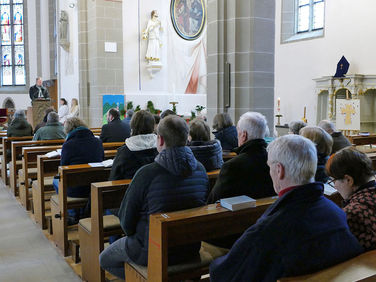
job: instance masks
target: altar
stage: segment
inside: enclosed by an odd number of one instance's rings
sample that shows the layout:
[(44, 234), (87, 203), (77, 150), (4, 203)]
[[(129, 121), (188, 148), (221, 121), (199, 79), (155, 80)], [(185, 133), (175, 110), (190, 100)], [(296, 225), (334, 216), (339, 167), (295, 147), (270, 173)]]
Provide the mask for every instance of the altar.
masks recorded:
[(315, 79), (316, 84), (317, 104), (317, 123), (324, 119), (329, 120), (336, 124), (337, 128), (351, 134), (355, 134), (359, 132), (376, 132), (376, 75), (369, 75), (353, 74), (342, 78), (338, 78), (331, 76), (327, 76)]

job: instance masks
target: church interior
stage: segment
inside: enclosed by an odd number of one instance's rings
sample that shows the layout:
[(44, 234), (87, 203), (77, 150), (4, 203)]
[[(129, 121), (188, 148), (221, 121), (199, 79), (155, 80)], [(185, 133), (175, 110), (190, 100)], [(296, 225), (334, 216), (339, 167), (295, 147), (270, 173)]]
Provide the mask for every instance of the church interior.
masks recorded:
[[(376, 281), (376, 74), (376, 55), (373, 48), (376, 38), (375, 20), (376, 1), (274, 0), (0, 0), (1, 63), (0, 84), (0, 281), (210, 281)], [(194, 251), (196, 257), (190, 261), (184, 258)], [(313, 174), (305, 179), (309, 168)]]

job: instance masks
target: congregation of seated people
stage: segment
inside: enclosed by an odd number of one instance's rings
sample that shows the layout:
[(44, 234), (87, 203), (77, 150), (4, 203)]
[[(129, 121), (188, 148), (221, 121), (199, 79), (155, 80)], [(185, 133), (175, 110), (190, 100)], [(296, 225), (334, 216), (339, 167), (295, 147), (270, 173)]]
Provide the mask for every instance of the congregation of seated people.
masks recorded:
[[(132, 262), (146, 267), (148, 262), (149, 215), (188, 209), (215, 203), (224, 198), (246, 195), (255, 199), (275, 196), (277, 200), (264, 212), (257, 222), (242, 233), (213, 240), (208, 243), (229, 249), (227, 254), (212, 261), (209, 268), (211, 281), (275, 281), (280, 278), (309, 274), (350, 259), (366, 251), (376, 249), (376, 185), (372, 162), (365, 154), (353, 148), (348, 140), (330, 121), (324, 120), (316, 126), (309, 126), (300, 120), (289, 123), (289, 134), (267, 142), (269, 128), (265, 116), (256, 112), (247, 112), (240, 117), (235, 126), (227, 113), (218, 113), (213, 120), (213, 133), (206, 121), (200, 117), (188, 122), (168, 109), (159, 116), (144, 110), (137, 111), (129, 110), (122, 121), (118, 109), (111, 109), (106, 113), (107, 124), (103, 125), (99, 139), (95, 136), (85, 123), (76, 116), (65, 116), (62, 124), (59, 114), (48, 108), (42, 123), (35, 128), (34, 140), (65, 139), (61, 154), (61, 165), (83, 164), (104, 161), (103, 142), (125, 142), (117, 151), (111, 170), (109, 180), (132, 179), (120, 207), (116, 212), (125, 236), (113, 241), (99, 256), (101, 268), (122, 279), (125, 278), (124, 262)], [(168, 264), (177, 264), (191, 259), (199, 254), (200, 242), (169, 250)], [(24, 111), (17, 111), (8, 129), (8, 136), (32, 136), (33, 128), (27, 123)], [(333, 186), (340, 194), (344, 201), (343, 210), (323, 195), (325, 182)], [(68, 197), (85, 198), (90, 197), (90, 187), (68, 187)], [(84, 214), (83, 209), (69, 210), (68, 224), (75, 224)], [(214, 186), (210, 189), (207, 171), (220, 170)], [(225, 162), (222, 154), (230, 150), (237, 155)], [(58, 194), (58, 178), (52, 183)]]

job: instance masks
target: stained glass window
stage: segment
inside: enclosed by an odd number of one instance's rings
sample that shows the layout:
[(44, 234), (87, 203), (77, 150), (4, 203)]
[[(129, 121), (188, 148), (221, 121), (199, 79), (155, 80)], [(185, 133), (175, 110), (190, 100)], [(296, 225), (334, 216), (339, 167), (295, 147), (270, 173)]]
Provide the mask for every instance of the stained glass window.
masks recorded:
[(308, 32), (316, 30), (323, 29), (324, 25), (324, 0), (297, 0), (296, 32), (299, 33), (304, 32)]
[(2, 86), (25, 85), (26, 81), (25, 71), (24, 44), (24, 13), (23, 0), (0, 0), (0, 18), (1, 46), (0, 50), (1, 54), (1, 65), (2, 67), (0, 81)]

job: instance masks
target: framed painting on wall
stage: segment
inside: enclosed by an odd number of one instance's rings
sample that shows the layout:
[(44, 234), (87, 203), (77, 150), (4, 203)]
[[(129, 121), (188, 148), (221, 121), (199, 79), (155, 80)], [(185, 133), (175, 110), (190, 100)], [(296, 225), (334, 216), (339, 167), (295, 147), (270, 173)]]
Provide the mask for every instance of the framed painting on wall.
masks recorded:
[(112, 108), (117, 108), (115, 109), (119, 110), (121, 115), (124, 110), (125, 99), (125, 95), (103, 95), (103, 124), (107, 124), (107, 119), (106, 115), (109, 109), (110, 110)]
[(201, 34), (205, 26), (206, 18), (206, 5), (205, 0), (171, 0), (171, 5), (170, 10), (172, 23), (176, 31), (179, 36), (186, 40), (194, 40), (198, 38)]

